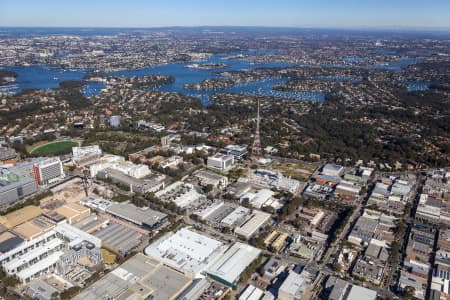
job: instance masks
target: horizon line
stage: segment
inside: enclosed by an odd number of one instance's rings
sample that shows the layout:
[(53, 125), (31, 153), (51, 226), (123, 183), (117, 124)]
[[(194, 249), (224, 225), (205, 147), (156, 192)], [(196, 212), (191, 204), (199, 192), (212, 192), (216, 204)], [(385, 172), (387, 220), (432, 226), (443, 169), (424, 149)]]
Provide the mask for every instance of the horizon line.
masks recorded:
[(450, 32), (450, 27), (421, 27), (404, 25), (368, 26), (370, 25), (352, 26), (336, 26), (334, 27), (330, 26), (310, 25), (289, 26), (267, 25), (166, 25), (160, 26), (156, 25), (152, 26), (115, 26), (111, 25), (105, 26), (83, 26), (78, 25), (74, 26), (60, 25), (47, 25), (43, 26), (41, 25), (37, 26), (33, 25), (0, 25), (0, 28), (47, 29), (123, 29), (156, 29), (179, 28), (256, 28), (279, 29), (313, 29), (344, 30), (350, 30), (371, 31), (375, 30), (398, 31), (441, 32)]

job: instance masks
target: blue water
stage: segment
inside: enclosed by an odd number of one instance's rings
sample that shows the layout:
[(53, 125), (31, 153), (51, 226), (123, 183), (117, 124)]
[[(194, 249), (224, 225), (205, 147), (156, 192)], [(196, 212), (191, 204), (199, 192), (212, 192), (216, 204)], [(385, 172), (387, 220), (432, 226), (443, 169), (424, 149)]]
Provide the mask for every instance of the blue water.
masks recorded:
[[(282, 62), (254, 63), (250, 60), (246, 58), (234, 59), (234, 54), (226, 56), (220, 55), (210, 57), (198, 63), (207, 64), (212, 64), (225, 63), (226, 67), (207, 70), (202, 69), (188, 68), (186, 66), (194, 62), (181, 62), (155, 66), (140, 69), (111, 72), (107, 75), (131, 77), (133, 76), (156, 75), (170, 75), (175, 77), (174, 83), (151, 88), (153, 90), (182, 93), (186, 95), (200, 98), (204, 105), (210, 104), (210, 96), (216, 93), (231, 93), (251, 95), (272, 96), (311, 101), (324, 101), (325, 97), (324, 94), (317, 92), (282, 92), (272, 90), (272, 86), (286, 82), (288, 78), (270, 78), (237, 85), (221, 89), (202, 91), (193, 90), (184, 88), (185, 84), (189, 84), (198, 83), (206, 79), (220, 77), (216, 72), (227, 71), (235, 71), (252, 70), (258, 68), (267, 68), (286, 67), (293, 66), (293, 64)], [(6, 69), (14, 71), (18, 74), (17, 80), (14, 85), (10, 85), (9, 92), (16, 93), (26, 88), (45, 89), (57, 88), (60, 82), (68, 80), (82, 80), (87, 71), (82, 69), (57, 69), (50, 66), (40, 65), (41, 66), (19, 67), (7, 67)], [(99, 94), (106, 85), (102, 82), (88, 81), (82, 91), (86, 97), (91, 97)], [(275, 54), (277, 50), (252, 50), (241, 53), (245, 55)]]
[(315, 76), (309, 78), (314, 80), (329, 81), (348, 81), (356, 83), (357, 82), (361, 82), (362, 80), (362, 78), (361, 77), (353, 76)]
[[(375, 70), (399, 71), (400, 71), (404, 68), (417, 63), (421, 60), (414, 58), (401, 58), (385, 64), (370, 65), (362, 66), (363, 65), (350, 67), (349, 65), (345, 64), (318, 64), (320, 65), (314, 64), (298, 64), (298, 66), (311, 67), (315, 67), (319, 66), (325, 68), (349, 69), (350, 68), (360, 69)], [(349, 57), (343, 58), (343, 62), (363, 62), (364, 60), (360, 61), (357, 56)]]
[[(155, 75), (170, 75), (175, 77), (175, 83), (164, 85), (154, 88), (153, 90), (182, 93), (186, 95), (200, 98), (204, 105), (210, 104), (210, 96), (216, 93), (232, 93), (248, 95), (273, 96), (285, 98), (291, 98), (300, 100), (315, 101), (324, 101), (325, 97), (322, 93), (316, 92), (300, 93), (302, 92), (280, 92), (271, 90), (273, 86), (287, 81), (289, 79), (272, 78), (260, 80), (221, 89), (199, 91), (185, 88), (185, 84), (194, 84), (210, 78), (221, 78), (215, 73), (226, 71), (237, 71), (252, 70), (258, 68), (272, 68), (293, 66), (293, 64), (282, 62), (275, 62), (256, 64), (247, 59), (229, 59), (232, 55), (224, 56), (218, 54), (198, 63), (203, 64), (212, 64), (225, 63), (227, 66), (223, 68), (218, 68), (209, 70), (189, 68), (185, 67), (193, 62), (181, 62), (155, 66), (134, 70), (129, 70), (113, 72), (108, 73), (108, 75), (117, 76), (124, 76), (128, 77), (132, 76)], [(246, 52), (245, 55), (261, 54), (268, 53), (265, 51), (260, 51), (255, 50)]]
[(429, 57), (433, 55), (433, 53), (432, 52), (424, 51), (408, 51), (407, 54), (408, 56), (419, 57)]
[(365, 61), (362, 57), (356, 56), (346, 56), (348, 57), (344, 57), (343, 60), (344, 62), (355, 63), (360, 63)]
[[(59, 87), (60, 82), (72, 80), (77, 81), (82, 80), (86, 74), (86, 70), (80, 69), (65, 69), (55, 68), (51, 66), (43, 65), (37, 65), (39, 66), (23, 67), (8, 67), (4, 69), (15, 71), (18, 75), (17, 80), (13, 83), (7, 86), (3, 86), (4, 90), (10, 93), (17, 93), (25, 89), (53, 89)], [(101, 82), (87, 81), (83, 89), (83, 92), (86, 97), (90, 97), (99, 93), (101, 89), (105, 87), (104, 83)]]
[(375, 69), (393, 71), (399, 71), (408, 66), (416, 64), (419, 61), (415, 58), (403, 58), (395, 61), (388, 63), (390, 64), (376, 65), (368, 66), (368, 69)]
[(424, 91), (429, 89), (430, 83), (428, 82), (406, 82), (407, 88), (407, 89), (409, 92), (420, 91)]
[(91, 81), (87, 81), (85, 86), (83, 87), (82, 91), (85, 97), (90, 97), (98, 95), (101, 91), (102, 89), (106, 87), (106, 84), (103, 82)]
[(17, 80), (15, 82), (18, 86), (14, 89), (9, 92), (15, 93), (19, 92), (24, 89), (30, 88), (37, 89), (48, 89), (57, 88), (60, 82), (70, 80), (81, 80), (85, 74), (85, 70), (67, 70), (52, 68), (50, 66), (42, 65), (37, 66), (25, 67), (7, 67), (3, 69), (14, 71), (18, 74)]
[[(287, 82), (288, 78), (269, 78), (220, 89), (201, 91), (184, 88), (185, 84), (194, 84), (210, 78), (221, 78), (215, 73), (226, 71), (235, 71), (252, 70), (258, 68), (280, 68), (293, 66), (293, 64), (282, 62), (273, 62), (257, 64), (248, 59), (246, 55), (266, 55), (275, 54), (278, 50), (250, 50), (239, 54), (243, 54), (245, 58), (235, 59), (236, 54), (222, 55), (216, 55), (195, 63), (210, 64), (226, 63), (226, 67), (207, 70), (203, 69), (187, 68), (186, 66), (195, 62), (180, 62), (154, 66), (140, 69), (111, 72), (107, 75), (128, 77), (150, 75), (170, 75), (175, 77), (175, 83), (150, 88), (153, 90), (169, 92), (176, 92), (200, 98), (204, 105), (210, 104), (210, 96), (216, 93), (231, 93), (249, 95), (271, 96), (311, 101), (324, 101), (325, 95), (320, 92), (289, 92), (273, 91), (273, 86)], [(57, 88), (60, 82), (70, 80), (82, 80), (88, 71), (83, 69), (60, 69), (45, 65), (25, 67), (8, 67), (4, 69), (15, 71), (18, 75), (16, 82), (1, 89), (13, 93), (17, 93), (26, 88), (43, 89)], [(414, 58), (404, 58), (385, 65), (368, 66), (368, 68), (398, 71), (407, 66), (418, 61)], [(87, 81), (82, 91), (87, 98), (98, 95), (105, 86), (102, 82)], [(310, 79), (334, 81), (347, 81), (358, 82), (362, 78), (339, 76), (318, 76)], [(428, 87), (423, 85), (408, 84), (408, 90), (422, 90)], [(350, 61), (359, 61), (359, 57), (346, 57)]]
[(387, 55), (394, 55), (398, 53), (398, 51), (394, 49), (388, 49), (381, 48), (377, 49), (372, 49), (367, 52), (370, 54)]

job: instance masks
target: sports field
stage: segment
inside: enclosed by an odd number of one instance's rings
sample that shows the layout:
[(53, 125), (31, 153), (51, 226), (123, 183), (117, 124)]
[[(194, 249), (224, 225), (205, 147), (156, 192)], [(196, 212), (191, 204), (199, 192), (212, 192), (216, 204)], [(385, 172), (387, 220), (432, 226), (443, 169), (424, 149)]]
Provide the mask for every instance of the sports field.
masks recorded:
[(48, 143), (41, 145), (40, 145), (32, 149), (30, 153), (33, 155), (42, 156), (65, 154), (70, 153), (72, 149), (72, 147), (75, 147), (79, 145), (79, 143), (75, 141), (56, 141)]

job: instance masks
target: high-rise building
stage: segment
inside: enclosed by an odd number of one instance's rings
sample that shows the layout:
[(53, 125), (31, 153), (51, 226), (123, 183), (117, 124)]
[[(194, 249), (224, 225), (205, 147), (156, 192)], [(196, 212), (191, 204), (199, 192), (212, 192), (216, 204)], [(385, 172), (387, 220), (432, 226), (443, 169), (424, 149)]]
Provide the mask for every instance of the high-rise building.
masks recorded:
[(254, 142), (252, 146), (252, 157), (255, 158), (259, 158), (262, 154), (261, 144), (260, 137), (260, 103), (258, 99), (257, 118), (257, 125)]
[(33, 175), (36, 181), (40, 185), (46, 185), (48, 184), (64, 178), (65, 176), (62, 165), (62, 163), (59, 158), (49, 158), (39, 162), (33, 165)]

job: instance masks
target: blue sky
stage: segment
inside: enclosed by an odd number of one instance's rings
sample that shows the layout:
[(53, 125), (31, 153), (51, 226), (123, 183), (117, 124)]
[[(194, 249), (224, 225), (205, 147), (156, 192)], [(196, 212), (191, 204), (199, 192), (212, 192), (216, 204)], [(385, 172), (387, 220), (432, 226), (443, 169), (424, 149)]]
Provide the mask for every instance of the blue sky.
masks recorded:
[(286, 0), (131, 0), (122, 1), (112, 0), (0, 0), (0, 26), (37, 26), (100, 27), (148, 27), (171, 26), (231, 25), (246, 26), (268, 26), (348, 28), (352, 27), (415, 28), (450, 28), (450, 0)]

